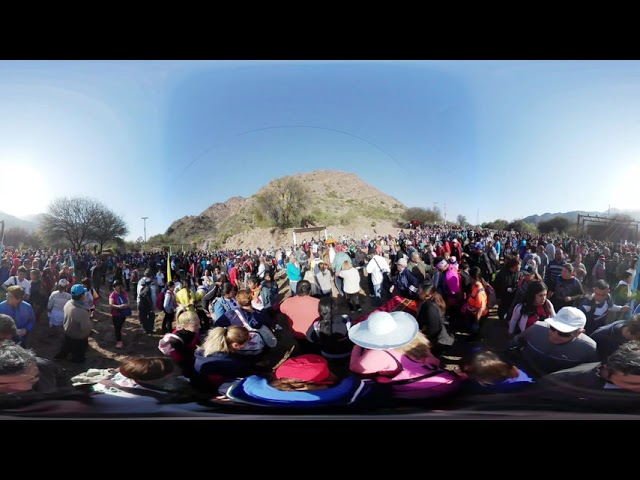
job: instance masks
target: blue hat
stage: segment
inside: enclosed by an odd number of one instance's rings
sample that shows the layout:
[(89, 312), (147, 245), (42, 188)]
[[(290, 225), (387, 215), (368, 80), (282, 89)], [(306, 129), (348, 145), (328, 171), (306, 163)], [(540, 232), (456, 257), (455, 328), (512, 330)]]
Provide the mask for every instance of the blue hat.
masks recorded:
[(87, 290), (82, 284), (75, 284), (71, 289), (71, 295), (74, 296), (78, 296), (83, 294), (88, 291)]

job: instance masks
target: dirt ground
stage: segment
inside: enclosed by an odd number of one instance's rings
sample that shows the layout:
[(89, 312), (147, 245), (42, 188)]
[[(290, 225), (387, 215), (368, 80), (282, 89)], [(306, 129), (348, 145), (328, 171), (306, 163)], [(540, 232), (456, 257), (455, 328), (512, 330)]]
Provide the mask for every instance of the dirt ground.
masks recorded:
[[(66, 371), (69, 377), (74, 376), (91, 368), (116, 368), (126, 356), (152, 356), (163, 355), (158, 349), (158, 342), (162, 336), (159, 332), (161, 328), (163, 313), (156, 312), (156, 333), (152, 335), (147, 335), (142, 328), (138, 318), (138, 313), (135, 307), (135, 293), (128, 292), (133, 311), (133, 315), (127, 319), (122, 329), (124, 346), (121, 350), (115, 348), (116, 341), (108, 301), (109, 291), (104, 286), (100, 292), (100, 297), (94, 315), (94, 324), (86, 357), (86, 362), (82, 364), (76, 364), (66, 360), (53, 360), (63, 342), (62, 332), (52, 333), (45, 317), (39, 322), (31, 333), (28, 346), (35, 351), (37, 355), (54, 361)], [(371, 299), (368, 295), (366, 277), (361, 275), (361, 284), (362, 288), (360, 299), (363, 310), (362, 315), (370, 313), (375, 307)], [(285, 272), (281, 271), (276, 276), (280, 289), (281, 297), (286, 299), (290, 294)], [(340, 313), (349, 313), (344, 298), (337, 298), (337, 292), (334, 285), (334, 296)], [(291, 341), (286, 331), (282, 333), (276, 332), (276, 336), (280, 335), (281, 343), (284, 351)]]

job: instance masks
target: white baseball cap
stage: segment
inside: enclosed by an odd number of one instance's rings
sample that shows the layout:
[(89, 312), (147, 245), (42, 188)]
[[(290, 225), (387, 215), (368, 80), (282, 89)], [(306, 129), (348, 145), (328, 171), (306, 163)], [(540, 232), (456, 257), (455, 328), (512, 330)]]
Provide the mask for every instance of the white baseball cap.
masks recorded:
[(586, 316), (584, 312), (576, 307), (562, 307), (555, 316), (545, 320), (549, 325), (561, 332), (567, 333), (576, 331), (576, 330), (584, 328), (586, 324)]

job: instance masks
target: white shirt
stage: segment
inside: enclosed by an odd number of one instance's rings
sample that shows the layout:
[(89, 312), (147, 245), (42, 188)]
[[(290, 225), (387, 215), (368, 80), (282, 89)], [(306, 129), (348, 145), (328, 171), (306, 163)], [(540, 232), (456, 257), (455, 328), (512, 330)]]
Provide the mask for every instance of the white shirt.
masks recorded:
[(16, 285), (20, 286), (24, 289), (24, 293), (26, 296), (30, 295), (30, 291), (31, 281), (26, 279), (26, 276), (24, 280), (20, 281), (19, 282), (19, 278), (16, 274), (16, 276), (11, 276), (5, 281), (3, 285), (10, 287)]
[(63, 310), (66, 303), (72, 299), (71, 293), (65, 292), (61, 292), (58, 290), (54, 290), (51, 294), (49, 298), (47, 307), (49, 312), (49, 326), (62, 326), (64, 322), (64, 314)]
[(390, 269), (387, 260), (383, 257), (379, 255), (374, 255), (367, 265), (366, 268), (367, 272), (371, 275), (371, 280), (374, 285), (378, 285), (382, 284), (384, 278), (383, 273), (384, 272), (390, 273)]
[(347, 269), (343, 268), (338, 275), (344, 279), (344, 283), (343, 288), (345, 293), (350, 294), (354, 294), (359, 292), (360, 288), (360, 275), (358, 269), (354, 267)]

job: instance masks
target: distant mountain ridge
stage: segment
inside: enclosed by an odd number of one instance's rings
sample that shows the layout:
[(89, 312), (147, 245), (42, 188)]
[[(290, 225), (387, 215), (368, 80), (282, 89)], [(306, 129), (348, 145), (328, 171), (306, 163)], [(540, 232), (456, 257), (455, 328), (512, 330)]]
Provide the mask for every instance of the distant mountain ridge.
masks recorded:
[(545, 213), (541, 215), (536, 215), (538, 214), (528, 216), (522, 219), (524, 222), (537, 225), (540, 221), (547, 221), (557, 217), (567, 218), (571, 222), (577, 222), (578, 215), (591, 215), (603, 217), (612, 216), (618, 214), (626, 214), (631, 216), (635, 220), (640, 221), (640, 210), (621, 210), (613, 208), (610, 211), (608, 210), (604, 212), (582, 211), (559, 212), (555, 213)]
[(36, 231), (40, 224), (41, 218), (43, 214), (31, 215), (24, 219), (8, 214), (4, 212), (0, 211), (0, 221), (4, 220), (5, 224), (5, 231), (14, 228), (21, 228), (25, 230), (30, 233)]

